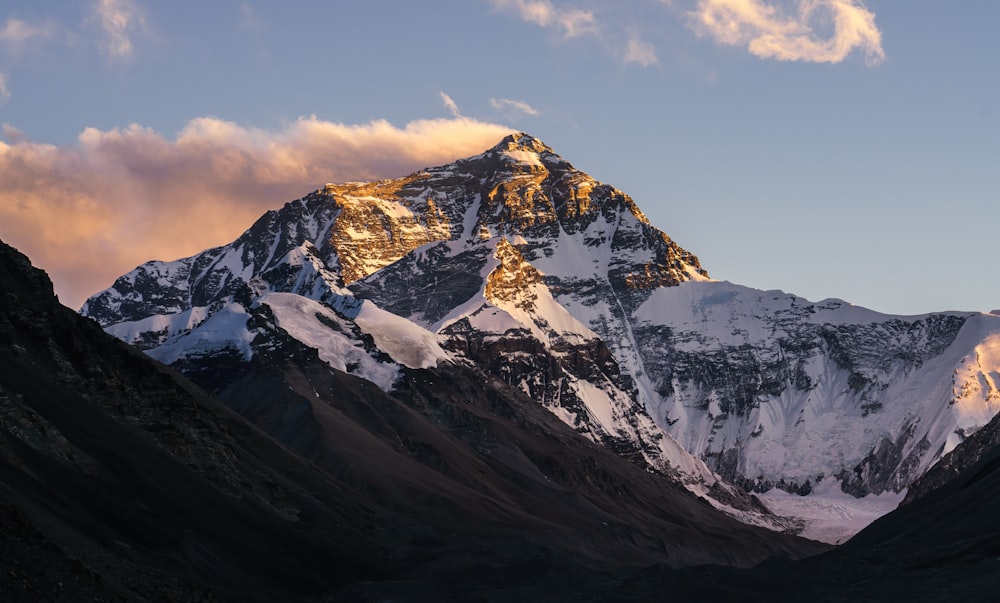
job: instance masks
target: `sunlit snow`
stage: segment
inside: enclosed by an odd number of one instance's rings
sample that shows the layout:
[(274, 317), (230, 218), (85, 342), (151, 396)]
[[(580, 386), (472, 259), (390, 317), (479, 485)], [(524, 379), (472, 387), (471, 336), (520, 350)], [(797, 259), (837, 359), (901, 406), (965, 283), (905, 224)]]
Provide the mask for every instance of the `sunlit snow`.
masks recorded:
[(505, 158), (514, 162), (536, 166), (543, 167), (543, 163), (537, 153), (521, 150), (509, 150), (501, 152)]
[(384, 390), (389, 391), (399, 374), (399, 366), (380, 362), (367, 353), (357, 340), (353, 340), (328, 325), (340, 323), (341, 319), (329, 308), (313, 300), (297, 295), (285, 293), (270, 293), (261, 297), (257, 303), (266, 304), (272, 309), (279, 327), (304, 344), (317, 350), (320, 358), (332, 367), (368, 379)]
[(450, 356), (438, 343), (435, 334), (404, 318), (380, 309), (369, 301), (364, 301), (359, 312), (354, 319), (363, 332), (372, 336), (377, 346), (394, 360), (410, 368), (428, 368), (436, 366), (442, 361), (450, 361)]
[(203, 355), (228, 349), (235, 351), (246, 360), (252, 356), (250, 342), (252, 338), (246, 327), (249, 316), (242, 305), (233, 303), (226, 305), (203, 322), (196, 329), (147, 352), (152, 357), (166, 364), (170, 364), (183, 357)]

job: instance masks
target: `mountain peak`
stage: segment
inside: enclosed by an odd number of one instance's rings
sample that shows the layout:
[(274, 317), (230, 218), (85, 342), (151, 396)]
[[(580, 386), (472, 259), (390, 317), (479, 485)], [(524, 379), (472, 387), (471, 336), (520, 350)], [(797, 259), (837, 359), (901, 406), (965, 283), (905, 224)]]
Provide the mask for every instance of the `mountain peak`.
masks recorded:
[(492, 150), (499, 152), (520, 151), (534, 153), (544, 153), (555, 154), (553, 150), (539, 139), (524, 132), (520, 132), (511, 134), (503, 138)]

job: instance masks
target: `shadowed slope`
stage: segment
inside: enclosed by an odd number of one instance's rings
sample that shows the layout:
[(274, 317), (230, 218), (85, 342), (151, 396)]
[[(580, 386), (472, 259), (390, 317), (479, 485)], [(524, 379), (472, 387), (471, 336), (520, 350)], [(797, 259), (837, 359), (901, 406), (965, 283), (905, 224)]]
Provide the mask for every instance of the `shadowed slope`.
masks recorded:
[(57, 304), (47, 277), (13, 249), (0, 247), (0, 435), (0, 489), (14, 527), (27, 516), (64, 557), (78, 558), (82, 574), (97, 573), (104, 588), (121, 592), (126, 599), (158, 594), (158, 582), (177, 585), (175, 595), (184, 600), (189, 592), (218, 589), (245, 598), (264, 598), (333, 588), (376, 573), (372, 537), (377, 531), (378, 517), (358, 496), (335, 485), (321, 473), (303, 463), (175, 373), (108, 337), (96, 324)]
[[(12, 248), (0, 246), (0, 474), (0, 554), (53, 568), (50, 583), (29, 572), (0, 575), (0, 592), (7, 598), (49, 596), (63, 599), (296, 600), (333, 592), (346, 599), (403, 588), (414, 598), (524, 589), (548, 593), (615, 567), (716, 562), (745, 565), (773, 555), (796, 556), (822, 550), (816, 544), (738, 524), (662, 476), (652, 475), (582, 438), (530, 400), (474, 370), (458, 366), (406, 372), (404, 386), (395, 396), (320, 362), (314, 351), (275, 330), (271, 357), (257, 355), (257, 365), (218, 365), (214, 379), (227, 375), (226, 400), (316, 465), (303, 461), (223, 407), (196, 386), (103, 333), (96, 324), (57, 304), (47, 277)], [(60, 594), (66, 583), (83, 585), (71, 597)]]

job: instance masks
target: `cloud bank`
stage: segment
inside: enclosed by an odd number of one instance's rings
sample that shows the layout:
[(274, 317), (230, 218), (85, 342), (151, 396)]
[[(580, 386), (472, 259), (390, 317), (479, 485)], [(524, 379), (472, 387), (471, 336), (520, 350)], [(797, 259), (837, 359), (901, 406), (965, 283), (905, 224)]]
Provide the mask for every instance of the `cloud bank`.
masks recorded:
[(15, 128), (4, 125), (0, 150), (0, 237), (29, 255), (35, 264), (50, 272), (62, 303), (78, 308), (87, 296), (110, 285), (116, 277), (149, 259), (175, 259), (233, 240), (264, 212), (331, 182), (395, 177), (484, 151), (512, 131), (509, 127), (463, 118), (419, 120), (400, 128), (382, 120), (355, 126), (304, 117), (276, 132), (246, 127), (209, 117), (192, 120), (173, 141), (140, 124), (104, 131), (88, 127), (73, 145), (60, 146), (31, 142)]
[[(696, 9), (690, 12), (692, 28), (700, 35), (708, 36), (723, 44), (746, 47), (755, 56), (785, 61), (798, 61), (828, 63), (842, 62), (855, 48), (864, 51), (868, 65), (878, 64), (885, 58), (880, 31), (875, 23), (875, 15), (864, 7), (860, 0), (790, 0), (782, 3), (759, 0), (699, 0)], [(817, 30), (833, 32), (822, 35)]]

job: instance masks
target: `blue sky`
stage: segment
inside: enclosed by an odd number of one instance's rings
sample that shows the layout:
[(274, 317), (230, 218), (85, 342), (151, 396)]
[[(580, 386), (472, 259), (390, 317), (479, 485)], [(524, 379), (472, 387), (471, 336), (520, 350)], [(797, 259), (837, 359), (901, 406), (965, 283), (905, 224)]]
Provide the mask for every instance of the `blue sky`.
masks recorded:
[(22, 249), (52, 274), (61, 298), (72, 306), (145, 259), (171, 259), (231, 240), (259, 214), (331, 181), (390, 177), (480, 151), (511, 129), (533, 133), (582, 170), (631, 194), (653, 223), (698, 256), (713, 277), (765, 289), (778, 288), (816, 300), (831, 296), (890, 313), (1000, 309), (1000, 278), (996, 278), (994, 233), (1000, 217), (1000, 39), (994, 34), (1000, 5), (992, 1), (870, 0), (447, 0), (420, 2), (156, 2), (141, 0), (38, 2), (14, 0), (0, 6), (0, 238)]

